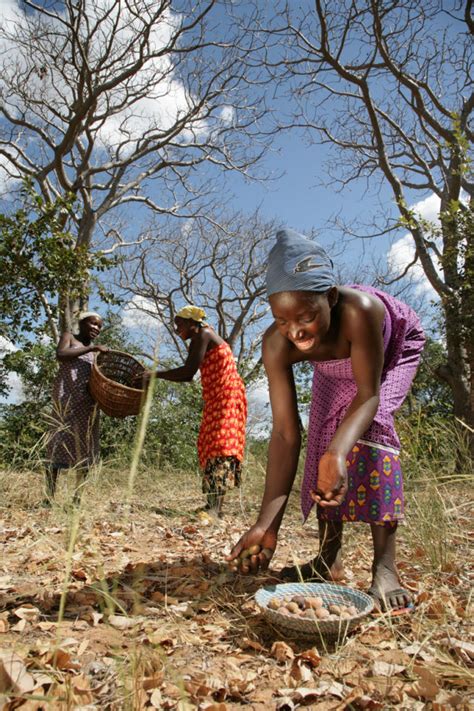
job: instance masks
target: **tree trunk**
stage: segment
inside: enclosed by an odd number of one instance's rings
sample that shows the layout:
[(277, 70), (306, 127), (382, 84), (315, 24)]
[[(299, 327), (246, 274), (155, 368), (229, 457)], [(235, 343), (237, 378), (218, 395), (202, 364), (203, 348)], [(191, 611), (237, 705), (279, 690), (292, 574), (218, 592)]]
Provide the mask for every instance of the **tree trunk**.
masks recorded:
[[(464, 425), (460, 425), (464, 430), (471, 458), (471, 464), (474, 459), (474, 411), (472, 367), (470, 360), (472, 356), (472, 348), (466, 348), (463, 342), (459, 311), (455, 304), (450, 300), (444, 304), (446, 331), (447, 355), (447, 363), (438, 369), (438, 375), (448, 383), (453, 395), (454, 414)], [(461, 452), (458, 464), (464, 469), (467, 463)]]

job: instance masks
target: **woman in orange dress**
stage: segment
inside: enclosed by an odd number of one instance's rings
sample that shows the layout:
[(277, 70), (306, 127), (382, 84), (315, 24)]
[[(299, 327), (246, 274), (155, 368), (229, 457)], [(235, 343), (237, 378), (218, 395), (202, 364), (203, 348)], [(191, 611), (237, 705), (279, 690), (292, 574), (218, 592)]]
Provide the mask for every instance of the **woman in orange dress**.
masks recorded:
[[(168, 370), (155, 372), (155, 377), (176, 382), (190, 382), (199, 368), (201, 375), (202, 390), (204, 406), (197, 446), (200, 465), (203, 475), (203, 491), (207, 496), (206, 509), (214, 512), (221, 518), (223, 500), (228, 487), (241, 485), (241, 469), (244, 452), (247, 405), (245, 386), (237, 371), (236, 364), (230, 347), (205, 321), (205, 311), (191, 304), (179, 310), (175, 318), (176, 333), (185, 341), (191, 340), (187, 359), (182, 366)], [(145, 376), (145, 381), (153, 377), (150, 373)]]

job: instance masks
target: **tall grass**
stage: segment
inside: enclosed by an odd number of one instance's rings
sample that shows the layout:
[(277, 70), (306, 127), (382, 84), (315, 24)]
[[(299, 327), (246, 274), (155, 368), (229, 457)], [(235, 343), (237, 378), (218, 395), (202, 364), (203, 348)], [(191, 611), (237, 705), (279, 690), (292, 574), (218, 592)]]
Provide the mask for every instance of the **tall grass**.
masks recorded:
[(399, 418), (397, 425), (401, 440), (402, 462), (405, 482), (422, 484), (463, 482), (472, 478), (472, 463), (470, 459), (469, 450), (465, 427), (453, 418), (447, 418), (439, 416), (427, 416), (420, 408), (407, 418)]

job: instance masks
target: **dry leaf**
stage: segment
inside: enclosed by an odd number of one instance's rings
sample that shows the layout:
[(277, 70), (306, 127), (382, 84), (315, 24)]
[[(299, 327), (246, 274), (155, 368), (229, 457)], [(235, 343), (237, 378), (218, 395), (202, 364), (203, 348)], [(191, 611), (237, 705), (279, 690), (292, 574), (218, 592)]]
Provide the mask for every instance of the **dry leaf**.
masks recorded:
[(347, 709), (357, 708), (363, 710), (367, 709), (370, 711), (375, 711), (387, 708), (386, 707), (385, 703), (373, 699), (369, 696), (365, 694), (363, 690), (359, 688), (354, 688), (349, 695), (350, 696), (345, 697), (342, 703), (336, 707), (336, 711), (347, 711)]
[(56, 649), (52, 654), (47, 660), (46, 663), (56, 669), (68, 671), (76, 671), (80, 670), (81, 666), (78, 661), (73, 659), (70, 653), (62, 649)]
[(462, 697), (461, 695), (441, 690), (433, 702), (433, 711), (450, 711), (453, 709), (463, 710), (468, 711), (469, 707), (473, 708), (468, 699)]
[(0, 651), (0, 693), (7, 694), (11, 692), (18, 694), (28, 693), (34, 689), (36, 685), (33, 676), (27, 672), (26, 666), (21, 658), (13, 652), (4, 651)]
[(444, 638), (441, 642), (444, 647), (453, 652), (468, 666), (472, 666), (474, 662), (474, 645), (473, 643), (455, 638)]
[(38, 608), (31, 605), (25, 605), (14, 610), (14, 613), (19, 619), (28, 621), (29, 622), (36, 622), (40, 615), (40, 611)]
[(91, 690), (89, 679), (82, 674), (72, 678), (71, 683), (74, 696), (74, 701), (82, 708), (94, 702), (94, 697)]
[(440, 689), (439, 688), (437, 680), (434, 674), (426, 668), (421, 666), (415, 666), (413, 671), (419, 678), (410, 686), (406, 690), (408, 694), (414, 698), (426, 700), (431, 700), (435, 699)]
[(380, 676), (391, 677), (402, 672), (406, 669), (406, 666), (397, 664), (393, 664), (383, 661), (375, 661), (372, 666), (372, 674), (375, 676)]
[(0, 619), (0, 633), (6, 633), (9, 629), (9, 624), (7, 619), (1, 618)]
[(157, 631), (147, 635), (148, 641), (153, 645), (159, 646), (169, 654), (173, 652), (177, 644), (177, 638), (172, 638)]
[(316, 688), (299, 687), (295, 689), (281, 689), (278, 693), (292, 700), (292, 702), (308, 704), (316, 702), (321, 696), (331, 695), (339, 698), (343, 698), (343, 691), (344, 687), (340, 684), (336, 682), (321, 681)]
[(75, 630), (79, 630), (81, 631), (88, 630), (90, 626), (88, 622), (85, 620), (78, 619), (73, 623), (73, 627), (71, 627)]
[(115, 628), (121, 630), (126, 630), (137, 626), (141, 622), (135, 618), (125, 617), (126, 616), (109, 615), (107, 622)]
[(259, 652), (266, 652), (266, 648), (258, 642), (245, 637), (240, 640), (239, 645), (242, 649), (252, 649)]
[(297, 655), (295, 659), (303, 663), (308, 665), (312, 669), (316, 668), (321, 663), (321, 658), (316, 649), (312, 648)]
[(410, 645), (406, 647), (402, 650), (408, 655), (417, 657), (423, 661), (430, 662), (434, 660), (435, 656), (425, 649), (425, 645), (426, 644), (422, 643), (415, 642)]
[(270, 652), (271, 656), (275, 658), (279, 663), (283, 663), (290, 660), (293, 660), (295, 655), (292, 649), (288, 644), (283, 641), (277, 641), (273, 643)]
[(42, 622), (38, 622), (37, 627), (43, 631), (49, 631), (55, 628), (57, 623), (53, 622), (41, 621)]
[(150, 702), (153, 707), (159, 709), (163, 708), (162, 704), (163, 700), (161, 692), (158, 688), (157, 688), (152, 691), (150, 698)]
[(104, 615), (93, 610), (92, 615), (93, 626), (96, 627), (99, 623), (104, 617)]
[(27, 623), (26, 619), (21, 619), (19, 622), (11, 627), (11, 631), (18, 632), (22, 632), (25, 630)]
[(151, 596), (151, 600), (165, 603), (165, 605), (178, 605), (179, 601), (177, 598), (164, 594), (159, 591), (154, 591)]
[(77, 656), (80, 657), (82, 656), (88, 647), (90, 643), (90, 639), (83, 639), (78, 648), (77, 652)]
[(300, 661), (295, 659), (292, 665), (290, 672), (290, 677), (297, 681), (304, 684), (311, 682), (313, 679), (313, 675), (311, 669)]

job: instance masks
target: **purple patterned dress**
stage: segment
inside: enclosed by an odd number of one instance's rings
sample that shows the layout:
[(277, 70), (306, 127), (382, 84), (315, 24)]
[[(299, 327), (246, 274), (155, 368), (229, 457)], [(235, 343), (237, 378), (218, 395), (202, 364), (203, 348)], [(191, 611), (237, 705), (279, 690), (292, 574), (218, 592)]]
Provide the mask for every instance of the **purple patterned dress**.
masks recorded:
[[(399, 457), (400, 443), (394, 425), (394, 414), (404, 401), (416, 372), (425, 340), (422, 328), (416, 314), (410, 307), (387, 294), (369, 286), (351, 285), (351, 288), (374, 295), (383, 303), (386, 310), (383, 325), (384, 363), (381, 382), (379, 407), (371, 425), (347, 455), (348, 491), (344, 501), (339, 507), (330, 509), (318, 507), (318, 517), (323, 520), (362, 521), (371, 523), (390, 524), (404, 517), (403, 481)], [(357, 389), (352, 371), (351, 358), (313, 363), (314, 371), (308, 433), (307, 454), (301, 496), (303, 519), (307, 518), (314, 503), (309, 491), (316, 488), (319, 463), (356, 393)]]
[(95, 463), (98, 459), (99, 453), (99, 440), (100, 418), (98, 407), (89, 393), (88, 386), (94, 354), (90, 352), (69, 360), (60, 362), (59, 369), (53, 387), (53, 399), (52, 426), (47, 446), (47, 456), (50, 466), (57, 468), (88, 467)]

